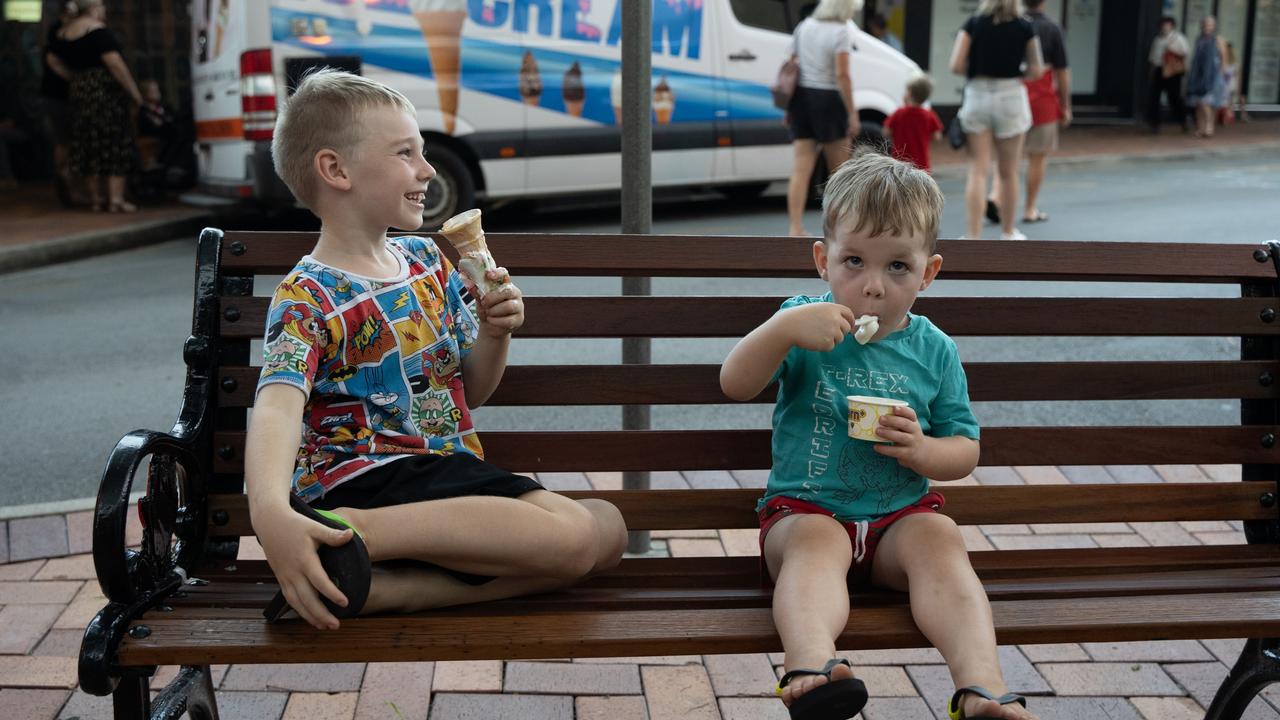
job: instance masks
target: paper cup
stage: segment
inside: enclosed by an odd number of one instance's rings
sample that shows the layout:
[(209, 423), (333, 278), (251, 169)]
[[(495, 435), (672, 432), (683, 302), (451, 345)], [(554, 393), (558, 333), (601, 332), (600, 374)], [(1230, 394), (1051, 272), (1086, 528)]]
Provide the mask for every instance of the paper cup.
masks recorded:
[(891, 442), (876, 435), (880, 417), (893, 414), (893, 408), (910, 406), (906, 401), (884, 398), (864, 396), (847, 396), (849, 411), (849, 437), (874, 442)]

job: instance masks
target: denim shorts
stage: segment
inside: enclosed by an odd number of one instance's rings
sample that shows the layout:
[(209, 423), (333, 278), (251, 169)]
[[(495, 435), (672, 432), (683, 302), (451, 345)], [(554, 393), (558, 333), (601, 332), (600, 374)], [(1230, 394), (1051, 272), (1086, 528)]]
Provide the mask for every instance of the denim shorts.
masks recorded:
[(958, 115), (962, 127), (966, 133), (975, 134), (990, 130), (998, 140), (1012, 138), (1024, 133), (1031, 127), (1031, 114), (1027, 91), (1021, 79), (1015, 78), (996, 79), (984, 78), (969, 79), (964, 89), (963, 100)]

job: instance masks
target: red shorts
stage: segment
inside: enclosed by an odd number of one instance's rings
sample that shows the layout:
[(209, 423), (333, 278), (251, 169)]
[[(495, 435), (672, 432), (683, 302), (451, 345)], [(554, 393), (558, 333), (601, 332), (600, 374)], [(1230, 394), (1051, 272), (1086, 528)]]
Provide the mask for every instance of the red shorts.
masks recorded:
[[(938, 512), (946, 502), (941, 492), (932, 491), (927, 493), (916, 502), (886, 515), (870, 520), (842, 522), (849, 536), (853, 551), (853, 559), (849, 572), (850, 586), (864, 586), (869, 583), (873, 559), (879, 542), (885, 531), (900, 518), (923, 512)], [(761, 551), (761, 561), (764, 577), (769, 577), (764, 564), (764, 546), (767, 533), (781, 519), (794, 514), (815, 514), (835, 517), (832, 512), (812, 503), (783, 496), (777, 496), (768, 501), (758, 513), (760, 528), (759, 542)]]

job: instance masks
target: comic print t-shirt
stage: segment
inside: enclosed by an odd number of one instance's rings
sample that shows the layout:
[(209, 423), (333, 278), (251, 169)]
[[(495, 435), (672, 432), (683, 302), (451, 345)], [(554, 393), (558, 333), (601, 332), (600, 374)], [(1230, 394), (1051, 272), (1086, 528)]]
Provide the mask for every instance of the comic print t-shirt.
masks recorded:
[[(780, 383), (773, 419), (772, 469), (761, 505), (779, 495), (815, 503), (845, 522), (882, 517), (917, 501), (928, 491), (928, 479), (873, 450), (875, 443), (848, 437), (848, 395), (859, 395), (905, 400), (917, 414), (924, 434), (933, 437), (963, 436), (978, 440), (980, 429), (969, 405), (967, 382), (954, 341), (922, 315), (909, 314), (909, 325), (875, 342), (860, 346), (851, 334), (830, 352), (818, 352), (792, 347), (773, 378)], [(816, 302), (833, 302), (831, 293), (820, 296), (796, 296), (782, 303), (781, 310)]]
[(268, 314), (262, 370), (257, 389), (273, 383), (291, 384), (309, 395), (303, 415), (303, 433), (293, 480), (294, 491), (310, 502), (334, 487), (376, 466), (413, 454), (467, 452), (484, 457), (464, 396), (461, 363), (479, 334), (474, 302), (450, 263), (429, 238), (404, 237), (389, 240), (388, 249), (399, 259), (400, 271), (391, 279), (366, 279), (322, 263), (309, 256), (303, 257), (276, 289)]

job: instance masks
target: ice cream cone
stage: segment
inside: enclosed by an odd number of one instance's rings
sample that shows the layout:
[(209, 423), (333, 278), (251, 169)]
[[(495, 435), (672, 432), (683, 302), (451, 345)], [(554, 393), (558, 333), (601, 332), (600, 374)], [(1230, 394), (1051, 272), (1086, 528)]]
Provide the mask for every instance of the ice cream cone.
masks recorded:
[(522, 58), (519, 74), (519, 90), (522, 100), (525, 104), (535, 106), (539, 104), (543, 88), (540, 75), (536, 61), (531, 52), (526, 50)]
[(654, 87), (652, 104), (657, 124), (669, 124), (674, 110), (674, 95), (664, 75)]
[(474, 283), (478, 297), (483, 297), (487, 292), (498, 289), (503, 283), (488, 279), (485, 272), (498, 267), (487, 247), (481, 223), (481, 210), (472, 209), (454, 216), (446, 221), (440, 231), (459, 254), (458, 268)]
[(615, 124), (622, 125), (622, 72), (620, 71), (613, 74), (613, 79), (609, 84), (609, 102), (613, 107), (613, 120)]
[(438, 96), (446, 133), (452, 134), (455, 128), (458, 102), (461, 32), (467, 16), (466, 9), (456, 10), (436, 10), (414, 13), (427, 43), (430, 60), (437, 87)]
[(585, 88), (582, 71), (579, 62), (575, 61), (563, 77), (562, 95), (567, 113), (577, 117), (581, 117), (585, 98)]

